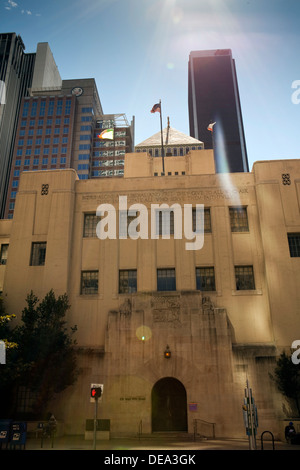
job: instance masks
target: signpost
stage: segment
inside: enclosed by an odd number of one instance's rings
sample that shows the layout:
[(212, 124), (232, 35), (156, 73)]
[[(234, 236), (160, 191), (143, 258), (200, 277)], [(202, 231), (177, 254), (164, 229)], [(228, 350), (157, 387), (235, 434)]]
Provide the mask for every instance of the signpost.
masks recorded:
[(256, 436), (258, 424), (257, 414), (257, 410), (254, 399), (252, 395), (252, 390), (249, 386), (248, 379), (247, 379), (246, 383), (244, 403), (243, 407), (243, 412), (244, 422), (246, 429), (246, 433), (249, 438), (249, 446), (250, 450), (256, 450)]
[(94, 415), (94, 419), (93, 440), (93, 450), (96, 450), (96, 442), (97, 422), (98, 403), (98, 399), (102, 400), (103, 388), (103, 384), (91, 384), (90, 395), (90, 401), (95, 403)]

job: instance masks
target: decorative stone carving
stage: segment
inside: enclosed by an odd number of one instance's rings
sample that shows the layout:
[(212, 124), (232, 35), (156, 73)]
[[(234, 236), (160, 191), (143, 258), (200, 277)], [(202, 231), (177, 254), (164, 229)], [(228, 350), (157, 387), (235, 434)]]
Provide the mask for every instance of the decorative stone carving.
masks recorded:
[(214, 306), (209, 296), (204, 296), (202, 299), (202, 307), (203, 313), (207, 314), (214, 313)]
[(286, 174), (282, 174), (282, 184), (285, 185), (291, 185), (290, 174), (288, 173)]
[(48, 195), (49, 189), (49, 184), (42, 184), (41, 193), (41, 195)]
[(130, 299), (126, 299), (120, 306), (119, 309), (119, 313), (122, 315), (127, 316), (131, 315), (132, 311), (132, 307)]
[(170, 327), (176, 328), (181, 326), (180, 315), (180, 296), (173, 296), (163, 295), (161, 296), (153, 296), (151, 302), (152, 311), (153, 317), (153, 323), (157, 325), (159, 323), (162, 327), (164, 323)]

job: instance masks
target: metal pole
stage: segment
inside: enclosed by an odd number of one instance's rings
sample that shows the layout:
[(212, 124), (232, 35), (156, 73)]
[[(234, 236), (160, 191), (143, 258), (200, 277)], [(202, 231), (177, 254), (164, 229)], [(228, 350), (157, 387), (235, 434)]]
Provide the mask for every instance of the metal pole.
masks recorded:
[(98, 402), (98, 398), (95, 398), (95, 406), (94, 423), (93, 441), (93, 450), (96, 450), (96, 441), (97, 423), (97, 414)]
[(248, 408), (249, 436), (249, 444), (250, 450), (256, 450), (255, 430), (254, 415), (255, 410), (254, 409), (253, 402), (252, 391), (249, 387), (248, 378), (246, 382), (247, 386), (246, 390), (245, 390), (248, 403)]
[(165, 175), (164, 157), (164, 152), (163, 137), (162, 120), (162, 111), (161, 100), (159, 101), (160, 105), (160, 117), (161, 133), (161, 145), (162, 155), (162, 159), (163, 175)]

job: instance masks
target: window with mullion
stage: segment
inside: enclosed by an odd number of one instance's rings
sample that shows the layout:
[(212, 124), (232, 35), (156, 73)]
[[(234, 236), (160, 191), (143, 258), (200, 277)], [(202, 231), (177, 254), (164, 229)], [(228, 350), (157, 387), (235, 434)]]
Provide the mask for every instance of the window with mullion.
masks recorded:
[(255, 286), (254, 275), (253, 266), (235, 266), (236, 289), (237, 290), (255, 290)]
[(246, 207), (230, 207), (229, 209), (230, 217), (231, 231), (234, 232), (248, 232), (249, 230), (248, 222), (247, 209)]
[(196, 286), (197, 290), (206, 291), (214, 291), (216, 290), (215, 285), (215, 278), (214, 267), (197, 267), (196, 270)]
[(119, 273), (119, 293), (132, 293), (137, 291), (137, 270), (133, 269), (131, 270), (120, 270)]
[(84, 224), (83, 237), (95, 237), (97, 236), (96, 231), (96, 227), (99, 221), (100, 221), (100, 217), (93, 213), (94, 214), (84, 214)]
[(98, 292), (98, 271), (82, 271), (81, 274), (81, 294), (84, 295), (88, 295), (97, 294)]
[(176, 284), (175, 269), (173, 268), (169, 268), (167, 269), (157, 269), (157, 290), (160, 291), (175, 291), (176, 289)]
[(300, 257), (300, 233), (288, 233), (288, 241), (290, 253), (291, 258), (292, 257)]
[(45, 265), (46, 249), (46, 242), (33, 242), (32, 245), (30, 263), (31, 266), (41, 266)]

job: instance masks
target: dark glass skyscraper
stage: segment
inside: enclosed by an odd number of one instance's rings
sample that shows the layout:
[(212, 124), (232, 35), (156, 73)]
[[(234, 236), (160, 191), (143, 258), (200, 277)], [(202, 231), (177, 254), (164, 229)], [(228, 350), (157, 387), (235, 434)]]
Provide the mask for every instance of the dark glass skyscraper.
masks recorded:
[(17, 119), (21, 102), (23, 96), (28, 96), (28, 90), (31, 85), (35, 61), (36, 54), (24, 54), (25, 47), (21, 38), (14, 33), (4, 33), (0, 35), (0, 78), (3, 92), (1, 96), (0, 109), (0, 163), (1, 167), (0, 174), (0, 218), (3, 218), (10, 174), (17, 124)]
[[(190, 135), (202, 141), (206, 149), (211, 149), (214, 145), (216, 170), (220, 173), (227, 172), (245, 172), (249, 171), (245, 140), (241, 109), (236, 73), (235, 63), (230, 49), (222, 50), (197, 51), (191, 52), (189, 58), (188, 91)], [(213, 133), (207, 129), (208, 125), (213, 122), (217, 123), (213, 126)]]

